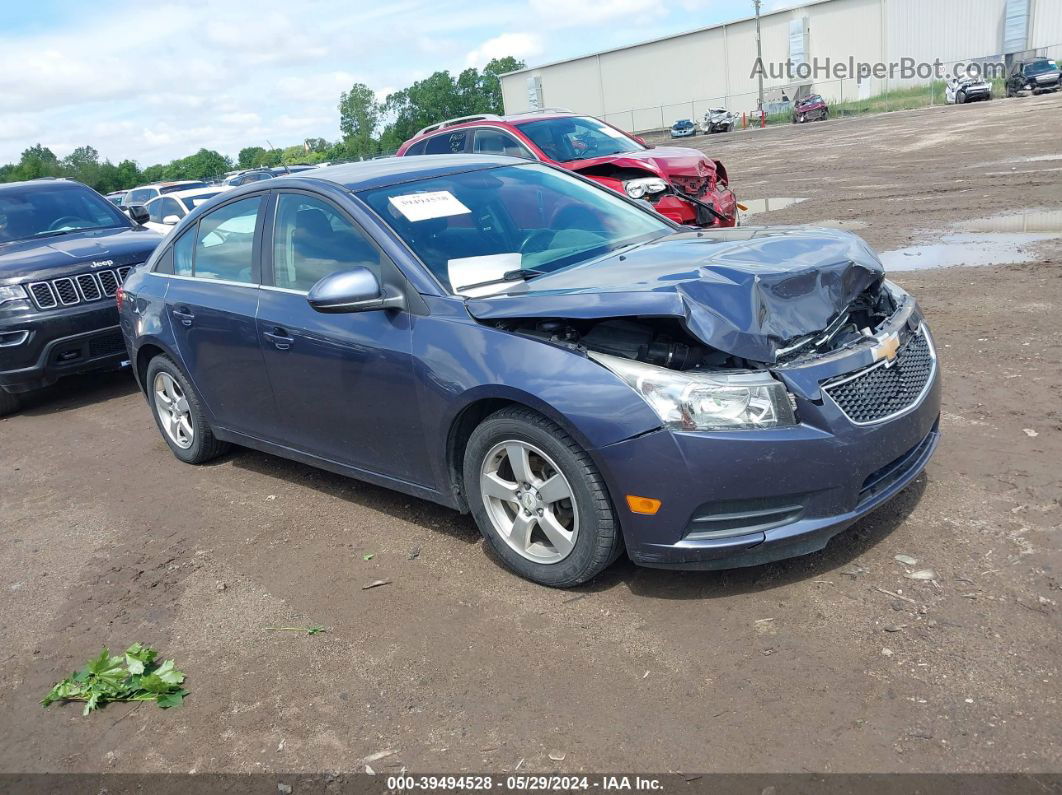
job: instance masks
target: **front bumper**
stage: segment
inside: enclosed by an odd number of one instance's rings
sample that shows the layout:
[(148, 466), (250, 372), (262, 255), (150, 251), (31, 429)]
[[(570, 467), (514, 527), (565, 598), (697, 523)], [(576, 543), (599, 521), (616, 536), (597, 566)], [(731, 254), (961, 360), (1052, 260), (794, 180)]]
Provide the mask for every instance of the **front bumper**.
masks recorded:
[[(629, 556), (639, 565), (664, 568), (719, 569), (749, 566), (822, 550), (832, 537), (894, 497), (922, 472), (939, 442), (940, 384), (939, 362), (921, 398), (900, 415), (872, 425), (855, 425), (829, 397), (797, 385), (836, 375), (837, 362), (805, 368), (793, 377), (778, 371), (797, 397), (800, 426), (762, 431), (699, 433), (657, 431), (593, 451), (618, 508)], [(627, 512), (624, 497), (629, 494), (660, 499), (663, 507), (653, 517)]]
[[(715, 189), (696, 197), (696, 201), (671, 193), (661, 196), (652, 205), (657, 212), (673, 221), (684, 225), (704, 227), (733, 227), (737, 225), (737, 201), (735, 195), (729, 188), (717, 183)], [(724, 220), (719, 218), (697, 203), (709, 204)]]
[(48, 311), (34, 311), (0, 317), (0, 339), (19, 343), (0, 346), (0, 386), (10, 392), (23, 392), (44, 387), (67, 375), (119, 367), (128, 357), (118, 323), (117, 309), (111, 301)]

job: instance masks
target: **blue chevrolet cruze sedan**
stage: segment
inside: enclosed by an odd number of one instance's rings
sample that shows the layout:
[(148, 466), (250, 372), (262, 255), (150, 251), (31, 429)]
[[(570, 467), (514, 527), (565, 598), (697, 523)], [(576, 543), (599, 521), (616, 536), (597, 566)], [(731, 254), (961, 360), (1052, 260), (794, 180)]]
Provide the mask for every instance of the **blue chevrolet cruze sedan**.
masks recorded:
[(838, 532), (894, 496), (922, 471), (938, 443), (940, 376), (933, 340), (914, 299), (885, 278), (879, 259), (857, 236), (835, 230), (790, 227), (692, 230), (674, 225), (647, 206), (565, 171), (512, 158), (462, 155), (389, 159), (332, 167), (237, 188), (184, 217), (145, 265), (128, 277), (118, 298), (121, 324), (134, 370), (165, 441), (182, 462), (201, 464), (237, 443), (398, 490), (472, 515), (496, 554), (520, 576), (561, 588), (588, 581), (622, 554), (645, 566), (706, 569), (746, 566), (819, 550)]

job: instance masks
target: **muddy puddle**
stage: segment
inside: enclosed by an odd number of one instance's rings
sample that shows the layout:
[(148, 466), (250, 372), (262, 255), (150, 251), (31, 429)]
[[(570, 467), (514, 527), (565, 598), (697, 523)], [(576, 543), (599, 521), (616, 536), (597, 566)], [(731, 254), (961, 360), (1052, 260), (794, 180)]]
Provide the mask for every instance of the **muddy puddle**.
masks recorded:
[(1032, 244), (1052, 239), (1059, 235), (1008, 233), (969, 234), (943, 234), (937, 242), (917, 245), (880, 253), (880, 258), (887, 271), (895, 272), (963, 266), (981, 266), (1018, 264), (1036, 259)]
[(888, 271), (906, 271), (963, 266), (1011, 265), (1032, 261), (1038, 258), (1035, 244), (1062, 237), (1062, 210), (1050, 209), (1046, 210), (1032, 210), (957, 223), (952, 226), (955, 232), (941, 234), (934, 241), (880, 253), (880, 259)]
[(1029, 210), (1019, 213), (1001, 215), (989, 218), (956, 223), (953, 228), (966, 232), (999, 233), (1051, 233), (1062, 238), (1062, 209), (1042, 209), (1040, 210)]

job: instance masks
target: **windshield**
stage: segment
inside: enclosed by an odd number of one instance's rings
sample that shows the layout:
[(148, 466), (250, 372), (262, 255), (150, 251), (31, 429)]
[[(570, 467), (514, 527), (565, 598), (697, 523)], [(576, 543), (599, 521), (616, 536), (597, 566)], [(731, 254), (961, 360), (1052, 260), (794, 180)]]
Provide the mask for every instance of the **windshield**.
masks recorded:
[(58, 235), (77, 230), (122, 227), (129, 227), (130, 223), (123, 214), (101, 196), (87, 188), (44, 183), (0, 190), (0, 243)]
[(643, 150), (647, 148), (625, 134), (596, 119), (588, 117), (561, 117), (522, 123), (518, 128), (529, 138), (553, 161), (563, 162)]
[[(674, 232), (670, 224), (653, 212), (639, 209), (606, 189), (599, 188), (547, 166), (532, 164), (472, 171), (365, 191), (359, 195), (413, 250), (443, 284), (456, 293), (473, 294), (461, 288), (496, 279), (516, 270), (552, 272)], [(509, 289), (503, 284), (487, 292), (499, 292)]]
[(1058, 65), (1053, 61), (1039, 61), (1029, 64), (1026, 68), (1026, 73), (1032, 75), (1043, 73), (1056, 70)]

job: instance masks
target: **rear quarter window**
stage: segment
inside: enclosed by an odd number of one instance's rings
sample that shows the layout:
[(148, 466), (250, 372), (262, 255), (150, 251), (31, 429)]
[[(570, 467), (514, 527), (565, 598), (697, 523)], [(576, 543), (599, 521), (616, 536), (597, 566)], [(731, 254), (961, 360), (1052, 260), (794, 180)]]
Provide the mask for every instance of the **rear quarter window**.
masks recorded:
[(425, 153), (425, 148), (428, 140), (423, 140), (414, 144), (407, 149), (404, 155), (408, 156), (421, 155)]

